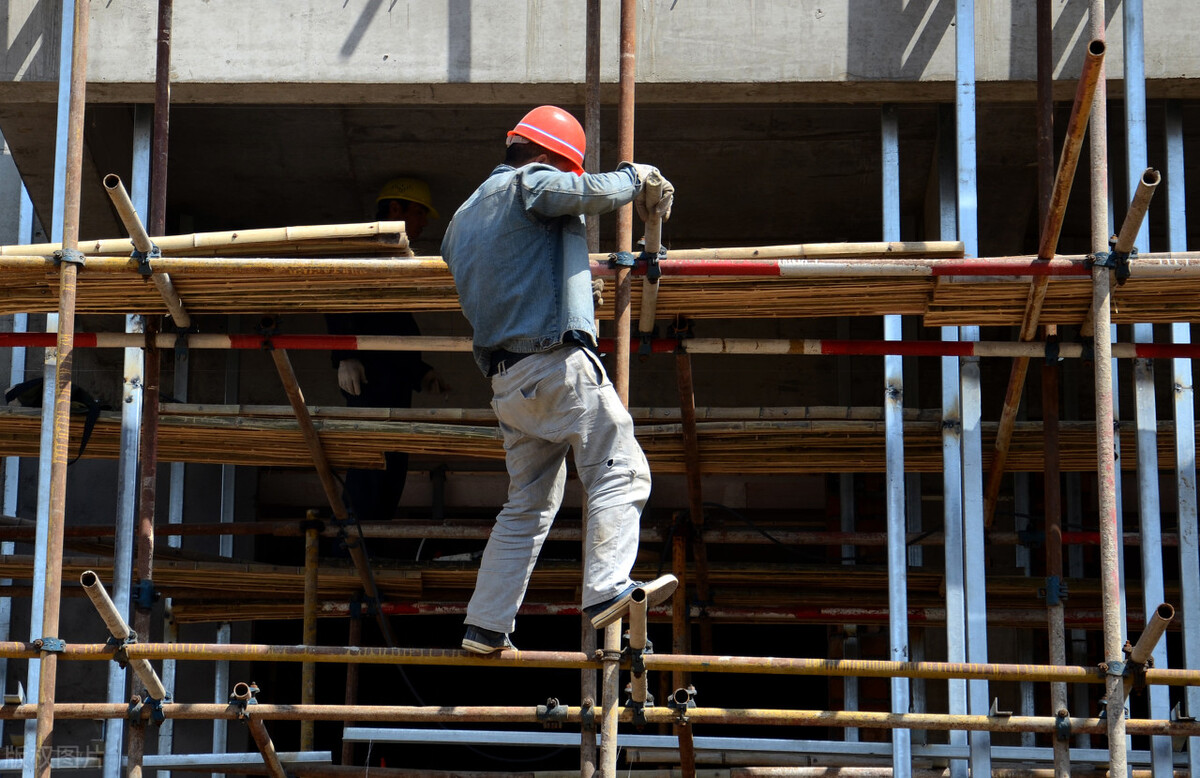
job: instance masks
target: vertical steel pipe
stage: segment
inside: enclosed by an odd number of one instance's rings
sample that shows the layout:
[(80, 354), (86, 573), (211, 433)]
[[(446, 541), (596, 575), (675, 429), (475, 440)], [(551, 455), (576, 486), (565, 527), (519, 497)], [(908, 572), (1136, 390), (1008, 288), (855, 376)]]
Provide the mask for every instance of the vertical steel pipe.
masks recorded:
[[(234, 521), (236, 489), (236, 465), (222, 465), (220, 485), (220, 524), (230, 524)], [(226, 404), (237, 404), (239, 397), (239, 356), (231, 350), (226, 356), (224, 388), (224, 399)], [(226, 701), (229, 687), (229, 661), (219, 660), (214, 663), (213, 697), (216, 702)], [(227, 721), (214, 719), (212, 740), (214, 753), (225, 753), (227, 746)], [(219, 555), (227, 558), (233, 556), (233, 536), (223, 533), (219, 538)], [(228, 621), (217, 626), (216, 642), (228, 644), (231, 640), (231, 626)], [(238, 315), (232, 315), (227, 318), (229, 332), (236, 332), (240, 321)], [(221, 778), (214, 774), (211, 778)]]
[[(344, 702), (347, 707), (352, 707), (356, 705), (359, 680), (359, 665), (355, 663), (346, 664), (346, 685)], [(361, 644), (362, 638), (362, 619), (357, 616), (351, 616), (349, 623), (348, 646), (357, 646)], [(353, 742), (344, 740), (341, 755), (341, 765), (350, 765), (353, 761)], [(354, 726), (354, 721), (348, 720), (343, 723), (345, 727)]]
[[(1095, 368), (1095, 400), (1097, 446), (1098, 514), (1101, 538), (1101, 590), (1104, 619), (1103, 636), (1103, 656), (1107, 663), (1123, 662), (1121, 586), (1117, 521), (1111, 333), (1111, 269), (1097, 266), (1093, 273), (1093, 293)], [(1108, 210), (1107, 103), (1102, 64), (1090, 122), (1091, 202), (1091, 231), (1093, 252), (1106, 251), (1108, 244)], [(1106, 676), (1106, 712), (1110, 774), (1125, 775), (1127, 770), (1126, 733), (1122, 677), (1111, 670)], [(1090, 0), (1089, 28), (1093, 40), (1105, 40), (1105, 10), (1103, 0)]]
[[(618, 133), (618, 156), (623, 161), (634, 161), (634, 124), (636, 69), (637, 20), (638, 4), (636, 0), (621, 0), (620, 11)], [(620, 647), (620, 623), (605, 627), (603, 648), (605, 661), (602, 673), (602, 692), (603, 698), (601, 724), (600, 775), (607, 777), (615, 775), (617, 756), (617, 731), (620, 692), (616, 660)], [(629, 362), (631, 331), (631, 281), (629, 268), (619, 268), (615, 281), (615, 346), (613, 382), (622, 403), (627, 406), (629, 401)], [(618, 251), (632, 250), (633, 206), (628, 204), (616, 213), (616, 241)]]
[[(602, 25), (600, 0), (586, 0), (585, 98), (585, 117), (584, 122), (586, 138), (585, 168), (593, 173), (600, 169), (601, 98), (600, 93), (601, 35)], [(594, 727), (583, 727), (580, 748), (580, 778), (592, 778), (597, 768), (597, 752)], [(591, 655), (597, 648), (596, 631), (585, 616), (580, 618), (581, 650)], [(581, 672), (580, 699), (594, 701), (599, 698), (595, 671), (585, 670)], [(587, 238), (590, 252), (598, 252), (600, 243), (600, 216), (591, 215), (586, 218)], [(586, 524), (586, 509), (582, 521)]]
[[(84, 121), (87, 72), (87, 50), (90, 10), (89, 0), (77, 0), (74, 10), (62, 238), (64, 258), (59, 275), (57, 357), (58, 363), (54, 387), (49, 508), (47, 527), (45, 588), (42, 621), (42, 637), (57, 639), (60, 625), (62, 560), (65, 517), (66, 471), (69, 451), (71, 371), (74, 334), (77, 267), (69, 252), (77, 252), (82, 178)], [(38, 778), (50, 776), (53, 745), (57, 653), (44, 649), (40, 656), (39, 696), (35, 748), (35, 772)]]
[[(884, 356), (883, 402), (885, 426), (887, 527), (888, 531), (888, 585), (890, 658), (894, 661), (910, 661), (908, 636), (906, 518), (903, 422), (904, 392), (903, 359), (897, 355)], [(899, 144), (898, 116), (894, 106), (883, 106), (881, 124), (883, 241), (899, 240), (900, 227)], [(911, 732), (897, 730), (892, 733), (894, 767), (898, 776), (908, 775), (911, 770)], [(910, 701), (909, 679), (894, 677), (891, 682), (891, 711), (907, 714)], [(888, 341), (903, 340), (901, 316), (896, 315), (884, 316), (884, 337)]]
[[(1175, 425), (1175, 458), (1177, 505), (1179, 532), (1180, 605), (1183, 616), (1183, 666), (1190, 669), (1200, 668), (1200, 532), (1198, 528), (1195, 453), (1195, 419), (1192, 365), (1190, 359), (1173, 359), (1172, 363), (1173, 375), (1173, 406)], [(1182, 111), (1178, 101), (1168, 101), (1165, 111), (1165, 136), (1167, 195), (1167, 248), (1171, 251), (1184, 251), (1187, 245), (1186, 200)], [(1187, 746), (1190, 774), (1200, 776), (1200, 738), (1189, 738)], [(1191, 717), (1200, 714), (1200, 687), (1188, 687), (1185, 692), (1186, 710)], [(1172, 343), (1191, 343), (1191, 324), (1175, 322), (1172, 326)]]
[[(1048, 660), (1053, 665), (1066, 665), (1066, 639), (1063, 601), (1058, 595), (1057, 584), (1063, 580), (1062, 545), (1061, 475), (1059, 465), (1059, 368), (1057, 363), (1045, 363), (1042, 370), (1043, 444), (1045, 452), (1044, 461), (1044, 503), (1046, 550)], [(1066, 778), (1069, 774), (1069, 742), (1055, 737), (1053, 744), (1056, 778)], [(1056, 712), (1068, 709), (1066, 683), (1050, 683), (1051, 710)]]
[[(315, 645), (317, 641), (317, 612), (319, 556), (319, 533), (315, 526), (307, 526), (304, 532), (305, 537), (303, 630), (302, 643), (307, 646)], [(311, 704), (315, 702), (316, 684), (316, 664), (311, 662), (302, 663), (301, 674), (301, 704)], [(314, 746), (314, 721), (303, 721), (301, 725), (300, 751), (312, 751)]]
[(168, 167), (169, 114), (170, 108), (170, 70), (173, 0), (158, 0), (155, 79), (155, 94), (152, 147), (151, 186), (149, 217), (149, 233), (153, 236), (165, 235)]
[[(962, 477), (963, 455), (960, 372), (959, 359), (944, 356), (941, 360), (943, 483), (943, 506), (946, 625), (948, 662), (966, 662), (964, 565), (963, 560), (963, 488)], [(954, 240), (958, 233), (955, 115), (952, 106), (941, 106), (938, 112), (938, 136), (937, 157), (939, 208), (939, 239)], [(966, 682), (960, 679), (948, 681), (948, 706), (950, 714), (965, 715), (967, 710)], [(952, 778), (967, 778), (966, 760), (952, 760), (949, 767)], [(962, 747), (967, 745), (967, 735), (963, 730), (949, 732), (950, 745)], [(941, 340), (950, 342), (959, 341), (958, 327), (942, 327)]]

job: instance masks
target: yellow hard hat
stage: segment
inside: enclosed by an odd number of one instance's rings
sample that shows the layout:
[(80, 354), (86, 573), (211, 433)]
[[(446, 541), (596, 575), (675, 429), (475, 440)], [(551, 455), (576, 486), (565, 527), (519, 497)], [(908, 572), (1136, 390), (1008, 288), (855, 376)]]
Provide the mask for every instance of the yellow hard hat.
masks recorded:
[(428, 208), (431, 217), (438, 218), (439, 214), (433, 205), (430, 188), (425, 181), (411, 177), (399, 177), (386, 182), (379, 193), (376, 202), (394, 199), (405, 200), (420, 204)]

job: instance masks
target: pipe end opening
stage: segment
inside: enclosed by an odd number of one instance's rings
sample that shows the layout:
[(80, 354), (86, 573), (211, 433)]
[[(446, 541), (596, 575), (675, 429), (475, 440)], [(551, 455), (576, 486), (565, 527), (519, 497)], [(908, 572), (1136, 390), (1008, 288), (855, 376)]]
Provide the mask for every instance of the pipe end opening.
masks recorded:
[(1098, 39), (1094, 39), (1088, 45), (1088, 53), (1092, 56), (1096, 56), (1096, 57), (1104, 55), (1106, 50), (1106, 45), (1104, 41)]
[(93, 571), (88, 570), (82, 573), (80, 577), (80, 584), (86, 588), (93, 588), (98, 582), (98, 575)]

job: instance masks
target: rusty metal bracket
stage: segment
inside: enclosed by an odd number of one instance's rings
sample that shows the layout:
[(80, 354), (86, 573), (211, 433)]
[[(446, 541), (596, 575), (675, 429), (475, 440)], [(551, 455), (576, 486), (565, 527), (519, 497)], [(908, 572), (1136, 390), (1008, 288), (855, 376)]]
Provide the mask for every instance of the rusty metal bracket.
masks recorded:
[(1072, 728), (1069, 713), (1066, 709), (1061, 709), (1056, 713), (1055, 720), (1055, 737), (1062, 742), (1069, 742), (1072, 734)]
[(596, 732), (595, 709), (594, 700), (590, 697), (582, 699), (580, 711), (582, 732)]
[(559, 729), (567, 721), (568, 715), (568, 706), (561, 705), (557, 698), (548, 698), (545, 705), (538, 705), (536, 709), (536, 719), (540, 722), (548, 729)]
[(608, 260), (610, 268), (625, 267), (634, 268), (636, 264), (636, 257), (632, 252), (624, 251), (620, 251), (609, 254)]
[(161, 249), (155, 244), (151, 242), (151, 249), (147, 252), (140, 251), (135, 248), (130, 257), (134, 259), (138, 262), (138, 273), (148, 279), (154, 272), (150, 261), (161, 258)]
[(84, 254), (76, 249), (65, 248), (57, 250), (53, 253), (53, 259), (56, 266), (60, 266), (64, 263), (74, 264), (80, 267), (85, 266), (86, 259)]
[(126, 650), (129, 645), (136, 644), (138, 640), (136, 631), (130, 629), (128, 634), (124, 639), (120, 639), (110, 636), (106, 642), (106, 646), (110, 646), (114, 648), (113, 659), (121, 669), (126, 669), (129, 661)]
[(41, 651), (56, 653), (64, 652), (66, 645), (63, 639), (55, 637), (42, 637), (32, 641), (34, 647)]

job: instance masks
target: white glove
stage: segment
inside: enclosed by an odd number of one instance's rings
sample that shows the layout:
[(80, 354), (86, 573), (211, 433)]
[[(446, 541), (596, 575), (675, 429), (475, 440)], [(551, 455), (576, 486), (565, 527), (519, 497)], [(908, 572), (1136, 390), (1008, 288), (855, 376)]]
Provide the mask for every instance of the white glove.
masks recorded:
[(362, 387), (367, 381), (363, 364), (358, 359), (343, 359), (338, 366), (338, 384), (341, 389), (350, 395), (357, 396), (361, 394)]
[[(625, 163), (631, 166), (638, 178), (639, 194), (634, 198), (634, 203), (640, 217), (644, 222), (649, 221), (653, 218), (660, 218), (664, 221), (669, 220), (673, 203), (674, 187), (661, 173), (655, 166), (637, 163)], [(661, 184), (661, 194), (658, 200), (652, 203), (647, 203), (648, 191), (647, 183), (656, 186)]]

